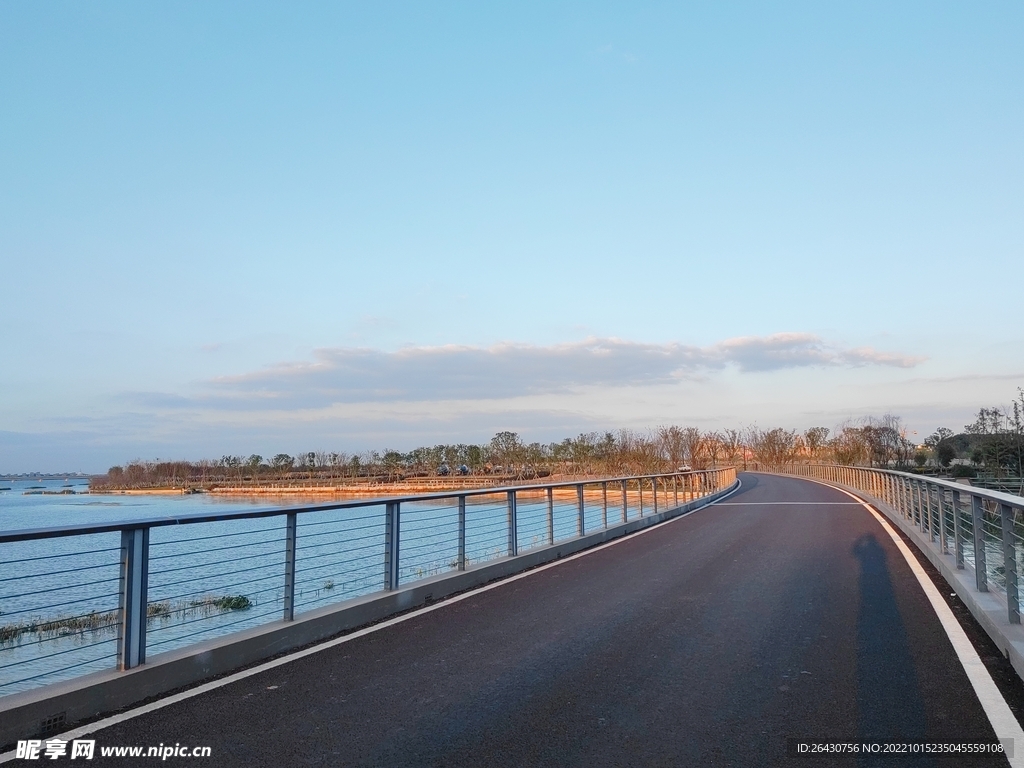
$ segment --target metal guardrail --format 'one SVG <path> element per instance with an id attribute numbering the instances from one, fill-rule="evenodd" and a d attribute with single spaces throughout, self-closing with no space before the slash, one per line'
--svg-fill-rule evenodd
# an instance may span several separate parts
<path id="1" fill-rule="evenodd" d="M 1009 624 L 1021 624 L 1019 579 L 1024 563 L 1024 497 L 896 471 L 834 465 L 794 465 L 770 470 L 825 480 L 858 489 L 885 502 L 938 547 L 943 555 L 952 555 L 956 568 L 973 570 L 977 592 L 993 591 L 1005 598 Z"/>
<path id="2" fill-rule="evenodd" d="M 305 506 L 211 513 L 1 532 L 0 540 L 0 697 L 106 668 L 129 669 L 145 663 L 148 653 L 180 649 L 204 640 L 276 621 L 292 622 L 298 614 L 450 571 L 463 571 L 478 564 L 560 542 L 678 506 L 726 488 L 736 480 L 734 467 L 719 469 L 353 500 Z"/>

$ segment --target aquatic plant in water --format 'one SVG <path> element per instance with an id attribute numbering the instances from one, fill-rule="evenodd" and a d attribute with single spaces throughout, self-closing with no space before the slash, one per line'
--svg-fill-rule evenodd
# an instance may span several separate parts
<path id="1" fill-rule="evenodd" d="M 47 640 L 91 631 L 116 630 L 121 618 L 121 610 L 98 612 L 94 611 L 81 616 L 61 616 L 0 625 L 0 646 L 19 643 L 25 635 L 35 634 L 39 640 Z M 253 602 L 245 595 L 225 596 L 215 596 L 211 595 L 188 601 L 160 601 L 149 603 L 147 609 L 147 620 L 181 618 L 198 613 L 209 615 L 216 612 L 247 610 L 253 606 Z"/>

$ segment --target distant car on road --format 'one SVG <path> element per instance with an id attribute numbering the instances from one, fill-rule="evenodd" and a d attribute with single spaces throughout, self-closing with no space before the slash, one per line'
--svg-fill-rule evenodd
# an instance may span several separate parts
<path id="1" fill-rule="evenodd" d="M 687 472 L 692 471 L 692 468 L 688 465 L 685 464 L 680 466 L 677 469 L 678 472 Z"/>

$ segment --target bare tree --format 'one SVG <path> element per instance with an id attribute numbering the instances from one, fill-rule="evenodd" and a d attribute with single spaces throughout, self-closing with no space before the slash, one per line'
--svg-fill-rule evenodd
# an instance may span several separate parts
<path id="1" fill-rule="evenodd" d="M 705 439 L 703 433 L 698 428 L 690 427 L 682 429 L 682 437 L 685 455 L 687 462 L 692 469 L 705 469 Z"/>
<path id="2" fill-rule="evenodd" d="M 830 431 L 827 427 L 813 427 L 804 432 L 803 438 L 808 454 L 811 459 L 817 459 L 821 451 L 826 445 Z"/>
<path id="3" fill-rule="evenodd" d="M 826 445 L 835 463 L 852 466 L 866 462 L 869 455 L 866 437 L 862 428 L 846 421 L 836 429 L 834 437 Z"/>
<path id="4" fill-rule="evenodd" d="M 686 449 L 683 431 L 679 426 L 659 427 L 657 434 L 662 454 L 667 460 L 673 470 L 678 469 L 685 461 Z"/>
<path id="5" fill-rule="evenodd" d="M 743 446 L 741 431 L 736 429 L 726 429 L 721 432 L 722 447 L 725 454 L 725 459 L 729 462 L 735 464 L 737 457 Z M 746 460 L 743 456 L 741 460 Z"/>
<path id="6" fill-rule="evenodd" d="M 781 468 L 791 463 L 795 457 L 798 445 L 797 440 L 798 436 L 795 430 L 786 430 L 778 428 L 765 432 L 757 430 L 753 433 L 752 447 L 756 461 L 769 468 Z"/>
<path id="7" fill-rule="evenodd" d="M 719 456 L 723 453 L 722 440 L 722 435 L 716 431 L 704 433 L 704 453 L 710 463 L 711 468 L 717 467 Z"/>

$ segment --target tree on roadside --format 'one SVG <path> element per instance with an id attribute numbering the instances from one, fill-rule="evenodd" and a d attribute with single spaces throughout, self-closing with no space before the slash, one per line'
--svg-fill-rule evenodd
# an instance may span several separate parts
<path id="1" fill-rule="evenodd" d="M 674 471 L 684 464 L 686 456 L 686 446 L 683 431 L 680 427 L 674 425 L 667 427 L 663 426 L 658 429 L 657 435 L 662 454 Z"/>
<path id="2" fill-rule="evenodd" d="M 765 432 L 754 429 L 752 448 L 755 458 L 760 464 L 770 468 L 781 468 L 791 463 L 796 456 L 798 445 L 798 435 L 796 431 L 778 428 Z"/>
<path id="3" fill-rule="evenodd" d="M 705 451 L 705 437 L 700 429 L 692 427 L 688 427 L 681 430 L 685 458 L 688 465 L 693 469 L 704 469 L 706 464 Z"/>
<path id="4" fill-rule="evenodd" d="M 972 458 L 977 463 L 983 463 L 988 470 L 999 476 L 1009 473 L 1018 477 L 1024 477 L 1024 390 L 1018 388 L 1018 395 L 1009 408 L 981 408 L 974 423 L 965 426 L 965 432 L 971 436 L 974 447 Z"/>
<path id="5" fill-rule="evenodd" d="M 722 444 L 725 455 L 725 460 L 733 464 L 737 463 L 737 457 L 745 465 L 745 453 L 741 431 L 736 429 L 726 429 L 722 431 Z M 741 450 L 743 455 L 739 456 Z"/>
<path id="6" fill-rule="evenodd" d="M 809 456 L 812 460 L 816 460 L 824 447 L 826 446 L 830 430 L 824 427 L 812 427 L 804 432 L 803 437 L 807 452 Z"/>

